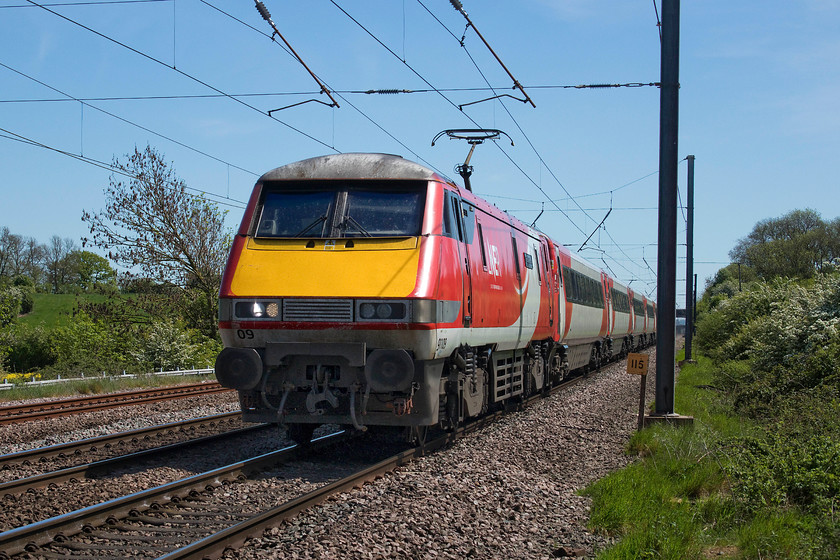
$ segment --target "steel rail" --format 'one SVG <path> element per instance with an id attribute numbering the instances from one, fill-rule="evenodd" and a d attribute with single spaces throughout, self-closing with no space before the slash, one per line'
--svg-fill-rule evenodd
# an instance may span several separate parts
<path id="1" fill-rule="evenodd" d="M 30 490 L 46 487 L 68 481 L 85 478 L 90 474 L 125 463 L 133 463 L 140 460 L 181 449 L 185 449 L 192 446 L 208 444 L 223 439 L 240 436 L 255 432 L 272 428 L 273 424 L 259 424 L 217 434 L 202 437 L 123 455 L 89 463 L 10 481 L 0 484 L 0 496 L 20 494 Z"/>
<path id="2" fill-rule="evenodd" d="M 153 389 L 147 389 L 109 394 L 48 401 L 34 404 L 28 404 L 0 407 L 0 425 L 10 424 L 45 418 L 69 415 L 130 405 L 145 404 L 200 395 L 232 391 L 215 382 L 175 386 Z"/>
<path id="3" fill-rule="evenodd" d="M 191 419 L 186 421 L 169 423 L 74 441 L 12 453 L 0 455 L 0 469 L 8 469 L 10 465 L 19 464 L 29 464 L 54 457 L 64 457 L 72 455 L 79 455 L 83 452 L 112 447 L 122 442 L 132 440 L 147 439 L 158 434 L 174 434 L 178 432 L 213 425 L 217 423 L 230 423 L 241 416 L 241 411 L 235 411 Z"/>
<path id="4" fill-rule="evenodd" d="M 5 532 L 0 534 L 0 560 L 4 560 L 22 552 L 36 552 L 39 547 L 55 542 L 62 542 L 81 532 L 91 532 L 93 528 L 107 523 L 116 524 L 116 520 L 167 502 L 173 502 L 194 492 L 221 486 L 231 479 L 248 475 L 295 456 L 300 446 L 292 446 L 274 452 L 154 488 Z M 584 376 L 569 379 L 550 389 L 514 403 L 431 440 L 418 447 L 404 451 L 358 472 L 240 522 L 160 557 L 171 560 L 181 558 L 216 558 L 227 549 L 241 546 L 248 537 L 258 535 L 265 529 L 273 526 L 323 501 L 333 494 L 346 491 L 378 478 L 397 467 L 445 446 L 470 433 L 489 425 L 512 410 L 518 410 L 580 382 Z M 308 449 L 319 450 L 353 437 L 355 433 L 339 432 L 313 440 Z"/>
<path id="5" fill-rule="evenodd" d="M 354 474 L 319 488 L 309 493 L 272 508 L 184 547 L 159 557 L 159 560 L 199 560 L 219 558 L 226 550 L 240 548 L 247 539 L 261 535 L 265 530 L 275 527 L 299 513 L 323 502 L 332 495 L 348 491 L 374 480 L 404 464 L 411 462 L 422 456 L 452 443 L 466 434 L 476 431 L 492 423 L 512 410 L 517 409 L 548 397 L 577 383 L 585 377 L 579 376 L 563 382 L 544 393 L 537 393 L 520 403 L 514 403 L 504 409 L 487 415 L 434 439 L 422 446 L 404 451 Z"/>
<path id="6" fill-rule="evenodd" d="M 293 457 L 301 451 L 298 445 L 282 449 L 153 488 L 90 506 L 52 518 L 0 533 L 0 559 L 4 560 L 23 552 L 31 552 L 54 541 L 64 540 L 78 533 L 128 515 L 133 511 L 147 509 L 154 504 L 162 504 L 187 496 L 193 492 L 221 486 L 227 481 L 256 472 Z M 315 450 L 334 445 L 352 436 L 346 432 L 338 432 L 313 440 L 308 449 Z"/>

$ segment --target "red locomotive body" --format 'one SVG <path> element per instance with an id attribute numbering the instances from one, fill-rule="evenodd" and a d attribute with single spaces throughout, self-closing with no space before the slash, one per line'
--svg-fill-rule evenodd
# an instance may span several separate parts
<path id="1" fill-rule="evenodd" d="M 653 337 L 652 323 L 645 321 L 647 302 L 634 314 L 629 306 L 633 293 L 536 230 L 425 167 L 396 156 L 377 154 L 343 154 L 313 158 L 275 169 L 258 179 L 233 245 L 220 292 L 220 330 L 226 347 L 217 360 L 216 374 L 221 384 L 238 390 L 245 420 L 285 422 L 297 439 L 307 439 L 316 425 L 326 423 L 348 424 L 360 429 L 370 425 L 406 426 L 416 433 L 430 425 L 452 426 L 510 400 L 541 389 L 581 367 L 593 367 L 634 347 L 633 336 Z M 613 340 L 622 341 L 614 353 Z"/>

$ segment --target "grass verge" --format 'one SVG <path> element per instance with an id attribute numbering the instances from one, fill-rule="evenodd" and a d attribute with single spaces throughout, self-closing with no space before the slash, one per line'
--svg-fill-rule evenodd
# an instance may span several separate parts
<path id="1" fill-rule="evenodd" d="M 211 382 L 216 380 L 214 375 L 167 376 L 154 375 L 133 377 L 95 377 L 77 381 L 72 381 L 47 385 L 29 386 L 15 386 L 10 389 L 0 391 L 0 402 L 7 402 L 34 399 L 81 396 L 149 388 L 199 383 L 205 381 Z"/>
<path id="2" fill-rule="evenodd" d="M 594 483 L 582 492 L 593 499 L 589 529 L 618 537 L 616 544 L 598 554 L 598 560 L 637 559 L 702 559 L 706 558 L 781 559 L 829 558 L 819 526 L 827 521 L 789 504 L 746 509 L 732 490 L 731 464 L 737 452 L 731 446 L 761 433 L 761 427 L 734 415 L 728 395 L 714 387 L 714 365 L 702 356 L 697 364 L 688 364 L 681 370 L 675 394 L 677 412 L 695 417 L 694 427 L 688 428 L 655 425 L 635 434 L 628 445 L 628 453 L 640 459 L 627 467 Z"/>

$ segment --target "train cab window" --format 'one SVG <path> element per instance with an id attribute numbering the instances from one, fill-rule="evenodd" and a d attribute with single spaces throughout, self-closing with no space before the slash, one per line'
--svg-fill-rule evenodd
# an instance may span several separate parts
<path id="1" fill-rule="evenodd" d="M 457 197 L 452 193 L 446 190 L 444 200 L 442 231 L 444 236 L 463 241 L 461 218 L 460 220 L 460 212 Z"/>
<path id="2" fill-rule="evenodd" d="M 329 226 L 329 217 L 334 206 L 335 192 L 329 191 L 320 191 L 298 192 L 270 192 L 266 193 L 261 215 L 256 233 L 258 237 L 325 237 Z"/>
<path id="3" fill-rule="evenodd" d="M 513 259 L 514 257 L 515 270 L 517 278 L 521 278 L 521 270 L 519 260 L 519 254 L 515 234 L 511 233 L 512 249 Z"/>
<path id="4" fill-rule="evenodd" d="M 466 244 L 472 244 L 476 225 L 475 207 L 461 200 L 461 213 L 463 225 L 464 239 Z"/>
<path id="5" fill-rule="evenodd" d="M 402 193 L 361 190 L 351 190 L 347 192 L 345 211 L 337 226 L 343 237 L 389 237 L 412 236 L 419 235 L 423 211 L 421 193 L 414 192 Z"/>
<path id="6" fill-rule="evenodd" d="M 399 237 L 416 236 L 420 234 L 425 205 L 425 183 L 388 181 L 379 182 L 362 181 L 358 182 L 300 182 L 266 185 L 254 236 L 262 238 L 334 238 L 357 237 Z"/>
<path id="7" fill-rule="evenodd" d="M 482 225 L 478 222 L 477 227 L 479 239 L 480 252 L 483 269 L 486 271 L 488 268 L 487 264 L 486 249 L 485 249 L 483 233 Z"/>

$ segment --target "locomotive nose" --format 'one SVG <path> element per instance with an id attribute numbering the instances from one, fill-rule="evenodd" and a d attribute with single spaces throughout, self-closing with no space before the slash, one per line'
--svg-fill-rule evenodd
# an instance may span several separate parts
<path id="1" fill-rule="evenodd" d="M 215 375 L 222 386 L 238 390 L 250 390 L 257 386 L 262 376 L 263 364 L 259 354 L 255 349 L 226 347 L 218 356 L 215 363 Z"/>

